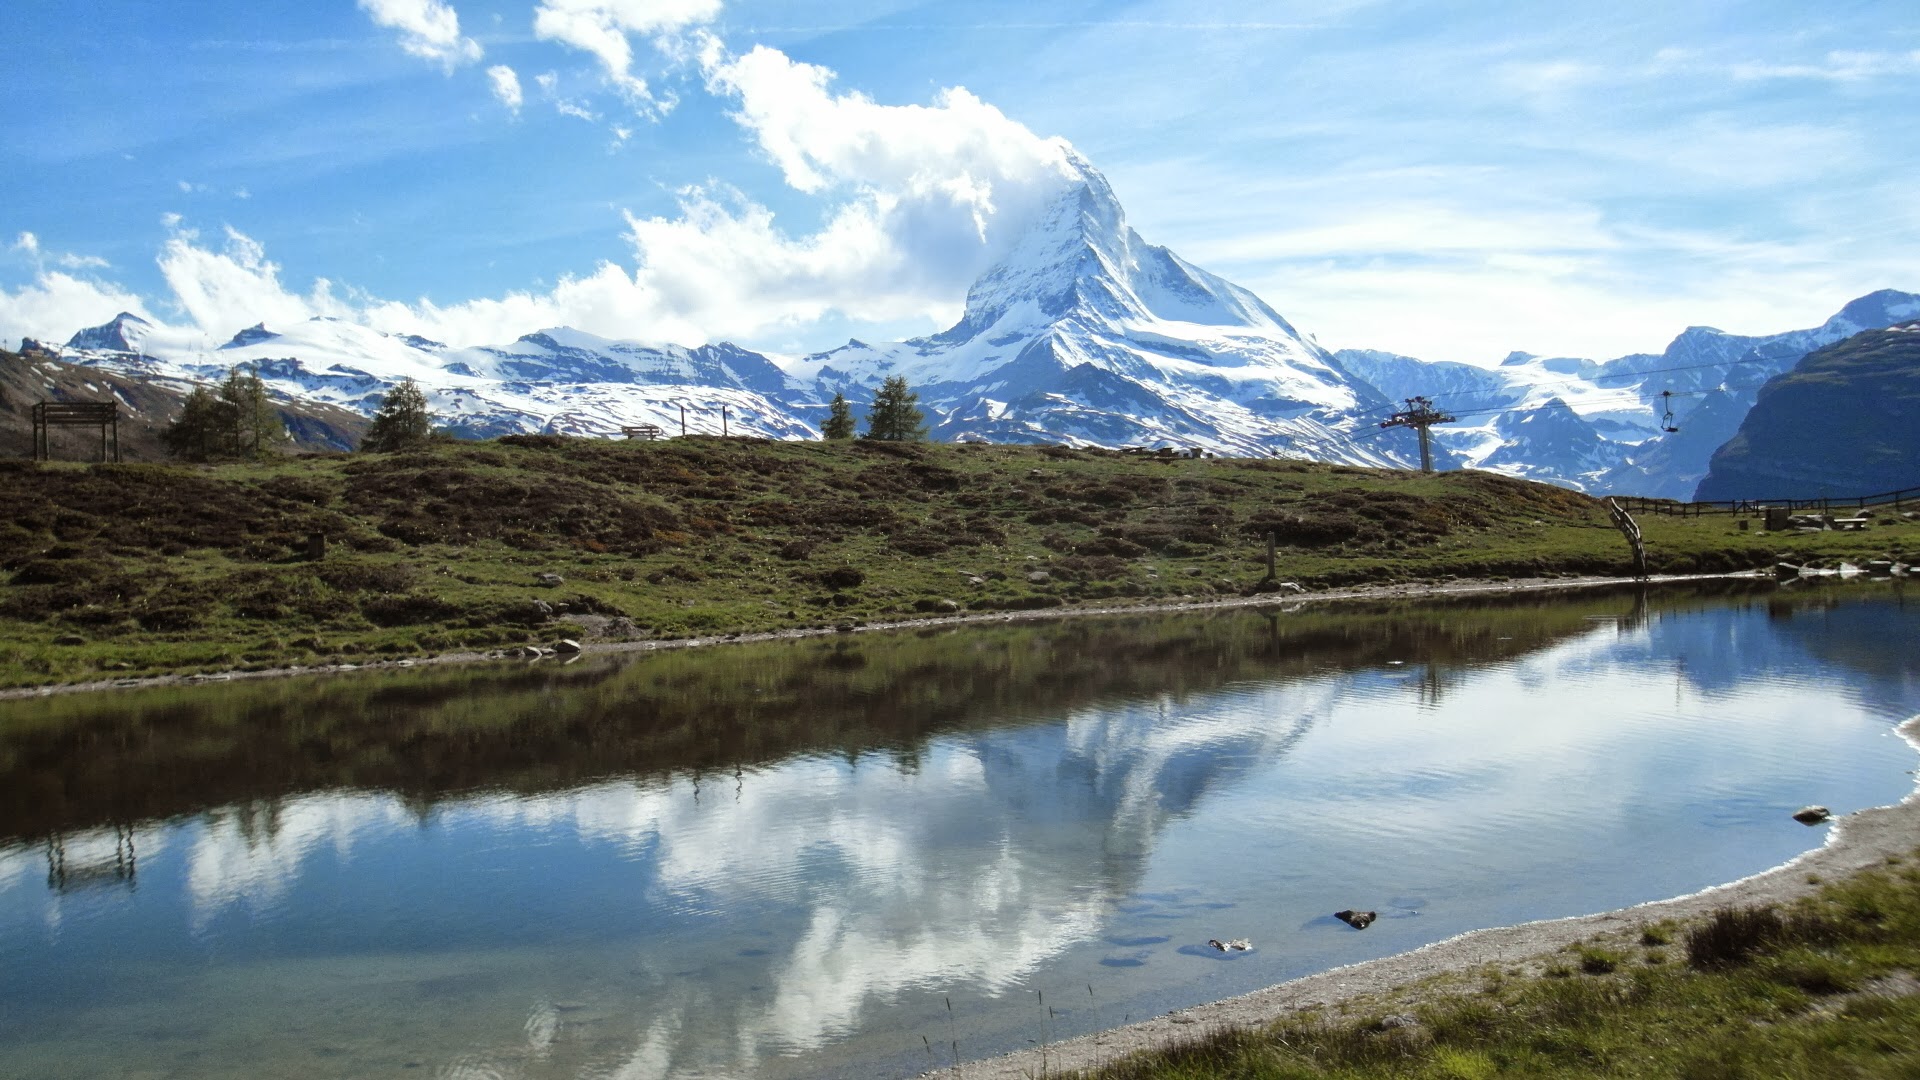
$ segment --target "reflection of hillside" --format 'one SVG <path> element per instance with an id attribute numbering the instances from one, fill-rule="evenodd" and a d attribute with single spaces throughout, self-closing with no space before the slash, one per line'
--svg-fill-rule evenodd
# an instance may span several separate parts
<path id="1" fill-rule="evenodd" d="M 1771 606 L 1775 632 L 1795 642 L 1810 657 L 1839 669 L 1855 672 L 1876 685 L 1876 692 L 1890 700 L 1920 700 L 1920 651 L 1884 649 L 1884 642 L 1900 639 L 1908 633 L 1911 607 L 1920 604 L 1903 581 L 1883 584 L 1845 583 L 1800 588 L 1790 595 L 1794 603 Z M 1850 602 L 1865 596 L 1880 601 L 1872 604 Z"/>
<path id="2" fill-rule="evenodd" d="M 141 918 L 103 919 L 105 891 L 41 891 L 41 846 L 0 843 L 0 892 L 62 924 L 61 934 L 20 937 L 0 997 L 69 998 L 135 924 L 155 957 L 220 963 L 180 981 L 180 1014 L 249 1017 L 302 1032 L 282 1054 L 371 1015 L 402 1017 L 407 1060 L 443 1063 L 441 1074 L 539 1077 L 847 1074 L 951 1023 L 939 1003 L 953 1001 L 967 1054 L 1020 1046 L 1029 1035 L 1034 989 L 1081 982 L 1113 1021 L 1191 977 L 1161 962 L 1230 924 L 1292 961 L 1333 964 L 1352 957 L 1290 932 L 1327 886 L 1390 898 L 1407 880 L 1446 898 L 1455 870 L 1477 884 L 1425 915 L 1480 918 L 1528 873 L 1563 881 L 1615 881 L 1626 865 L 1674 865 L 1701 840 L 1630 822 L 1693 819 L 1699 804 L 1751 809 L 1752 777 L 1712 752 L 1726 728 L 1659 712 L 1669 680 L 1588 681 L 1650 651 L 1669 665 L 1694 647 L 1696 612 L 1725 604 L 1657 593 L 1588 594 L 1542 602 L 1316 610 L 994 628 L 647 657 L 635 663 L 313 682 L 322 704 L 297 711 L 293 683 L 208 693 L 205 716 L 174 712 L 125 742 L 107 775 L 135 776 L 140 761 L 198 776 L 257 768 L 265 796 L 138 826 Z M 1801 784 L 1823 732 L 1862 726 L 1817 706 L 1846 687 L 1845 679 L 1774 687 L 1750 681 L 1741 743 Z M 49 710 L 6 717 L 0 764 L 20 777 L 33 757 L 105 741 L 90 719 Z M 289 955 L 350 978 L 360 1008 L 309 1017 L 286 989 Z M 102 1007 L 60 1020 L 106 1041 L 149 1055 L 155 1016 L 124 1021 Z M 119 833 L 67 833 L 72 865 L 112 866 Z M 1144 933 L 1166 946 L 1149 967 L 1107 967 L 1103 953 Z M 1760 611 L 1720 622 L 1732 638 L 1769 626 Z M 379 1061 L 340 1059 L 333 1075 L 385 1075 Z M 301 762 L 301 746 L 336 747 L 327 762 Z M 1776 654 L 1758 651 L 1747 671 L 1764 678 Z M 149 806 L 183 788 L 156 783 Z"/>
<path id="3" fill-rule="evenodd" d="M 1678 677 L 1691 689 L 1705 694 L 1737 691 L 1760 670 L 1780 678 L 1797 672 L 1811 675 L 1850 671 L 1866 682 L 1869 696 L 1888 701 L 1912 700 L 1920 689 L 1920 655 L 1881 647 L 1906 632 L 1905 591 L 1898 583 L 1874 583 L 1862 581 L 1782 590 L 1749 600 L 1750 606 L 1766 605 L 1768 624 L 1728 624 L 1681 610 L 1658 612 L 1648 619 L 1640 647 L 1609 659 L 1613 663 L 1636 663 L 1653 656 L 1671 657 Z"/>
<path id="4" fill-rule="evenodd" d="M 450 795 L 480 790 L 553 791 L 621 775 L 657 776 L 733 769 L 818 751 L 850 755 L 881 747 L 911 756 L 926 737 L 1157 692 L 1175 700 L 1235 681 L 1293 678 L 1329 667 L 1402 660 L 1445 668 L 1534 650 L 1590 627 L 1589 616 L 1621 614 L 1626 595 L 1312 607 L 1273 616 L 1243 612 L 959 628 L 667 653 L 575 664 L 418 670 L 0 703 L 0 837 L 32 837 L 346 786 L 396 792 L 421 809 Z"/>

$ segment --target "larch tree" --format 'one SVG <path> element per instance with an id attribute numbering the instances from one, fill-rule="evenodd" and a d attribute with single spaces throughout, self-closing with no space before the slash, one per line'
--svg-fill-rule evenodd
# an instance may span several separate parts
<path id="1" fill-rule="evenodd" d="M 853 439 L 855 432 L 855 422 L 852 416 L 850 405 L 841 393 L 837 392 L 830 405 L 829 415 L 822 427 L 823 438 L 830 441 Z"/>
<path id="2" fill-rule="evenodd" d="M 231 411 L 232 423 L 229 456 L 240 458 L 253 458 L 267 455 L 290 441 L 283 422 L 268 396 L 266 388 L 255 370 L 234 367 L 220 388 L 217 396 Z"/>
<path id="3" fill-rule="evenodd" d="M 234 367 L 216 391 L 197 386 L 184 400 L 181 411 L 161 437 L 172 455 L 194 461 L 253 458 L 268 455 L 290 441 L 278 411 L 269 398 L 264 384 L 255 371 Z"/>
<path id="4" fill-rule="evenodd" d="M 379 452 L 393 452 L 425 446 L 432 437 L 431 420 L 424 395 L 412 378 L 405 378 L 384 396 L 359 447 L 362 451 Z"/>
<path id="5" fill-rule="evenodd" d="M 886 379 L 876 396 L 867 416 L 868 429 L 864 438 L 880 441 L 922 441 L 926 439 L 928 431 L 924 423 L 924 414 L 917 407 L 918 394 L 910 390 L 904 376 L 895 376 Z"/>

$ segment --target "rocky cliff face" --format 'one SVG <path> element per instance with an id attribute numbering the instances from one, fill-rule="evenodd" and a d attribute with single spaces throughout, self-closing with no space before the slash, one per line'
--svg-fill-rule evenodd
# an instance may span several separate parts
<path id="1" fill-rule="evenodd" d="M 1920 322 L 1910 322 L 1885 330 L 1868 330 L 1808 354 L 1793 370 L 1767 381 L 1733 437 L 1713 454 L 1708 472 L 1695 497 L 1704 500 L 1859 496 L 1920 485 Z"/>

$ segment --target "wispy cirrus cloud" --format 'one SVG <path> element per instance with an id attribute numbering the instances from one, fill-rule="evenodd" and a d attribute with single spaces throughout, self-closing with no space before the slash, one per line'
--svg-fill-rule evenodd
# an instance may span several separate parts
<path id="1" fill-rule="evenodd" d="M 721 10 L 720 0 L 541 0 L 534 13 L 535 36 L 589 53 L 600 62 L 605 78 L 643 113 L 664 112 L 671 102 L 655 94 L 644 78 L 634 72 L 634 49 L 630 35 L 649 37 L 676 33 L 711 21 Z"/>
<path id="2" fill-rule="evenodd" d="M 1729 72 L 1734 78 L 1743 80 L 1806 79 L 1840 82 L 1857 82 L 1889 76 L 1920 75 L 1920 50 L 1900 52 L 1835 50 L 1812 62 L 1741 62 L 1731 65 Z"/>

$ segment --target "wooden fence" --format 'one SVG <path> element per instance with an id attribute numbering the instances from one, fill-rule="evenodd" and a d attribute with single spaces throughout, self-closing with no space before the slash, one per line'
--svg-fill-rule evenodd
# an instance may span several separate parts
<path id="1" fill-rule="evenodd" d="M 1909 505 L 1920 510 L 1920 488 L 1910 488 L 1873 495 L 1842 497 L 1792 498 L 1691 502 L 1623 496 L 1613 497 L 1628 512 L 1690 517 L 1724 514 L 1761 518 L 1769 508 L 1783 508 L 1792 512 L 1813 512 L 1827 515 L 1835 511 L 1862 510 L 1871 507 L 1888 506 L 1897 512 Z"/>

